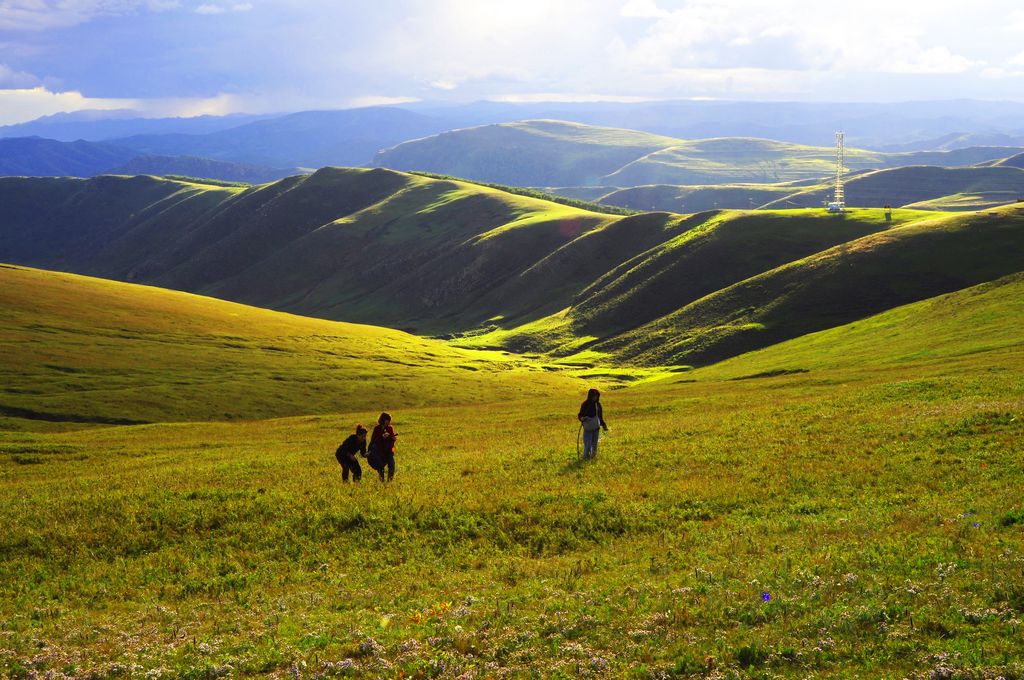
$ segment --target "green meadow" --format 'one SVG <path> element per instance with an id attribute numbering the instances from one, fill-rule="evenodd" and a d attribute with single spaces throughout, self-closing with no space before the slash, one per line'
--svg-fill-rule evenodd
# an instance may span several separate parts
<path id="1" fill-rule="evenodd" d="M 472 351 L 383 329 L 295 317 L 169 291 L 5 266 L 0 296 L 4 416 L 0 455 L 0 674 L 13 678 L 412 677 L 802 677 L 1024 678 L 1024 522 L 1020 462 L 1024 417 L 1024 281 L 1016 275 L 892 310 L 691 371 L 598 366 L 583 372 L 495 351 Z M 383 486 L 366 466 L 362 483 L 343 485 L 332 451 L 357 422 L 369 423 L 385 407 L 393 412 L 399 437 L 396 481 Z M 577 461 L 575 411 L 590 385 L 599 384 L 611 432 L 593 464 Z"/>

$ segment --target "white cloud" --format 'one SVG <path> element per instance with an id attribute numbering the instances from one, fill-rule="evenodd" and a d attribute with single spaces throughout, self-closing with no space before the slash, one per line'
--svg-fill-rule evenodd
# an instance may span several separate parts
<path id="1" fill-rule="evenodd" d="M 164 12 L 180 7 L 180 0 L 0 0 L 0 30 L 13 31 L 43 31 L 86 23 L 97 17 L 132 14 L 141 11 Z"/>
<path id="2" fill-rule="evenodd" d="M 1015 70 L 1007 69 L 1000 67 L 993 66 L 982 69 L 978 74 L 980 78 L 987 80 L 1003 80 L 1024 77 L 1024 70 Z"/>
<path id="3" fill-rule="evenodd" d="M 661 9 L 654 0 L 628 0 L 620 10 L 620 15 L 624 17 L 633 18 L 655 18 L 666 17 L 670 15 L 668 11 Z"/>
<path id="4" fill-rule="evenodd" d="M 0 125 L 21 122 L 54 113 L 87 109 L 105 109 L 135 108 L 136 100 L 122 99 L 108 99 L 88 98 L 77 92 L 52 92 L 42 87 L 10 89 L 0 89 Z"/>
<path id="5" fill-rule="evenodd" d="M 245 3 L 237 3 L 229 5 L 210 4 L 210 3 L 200 5 L 194 9 L 194 13 L 205 15 L 215 15 L 224 14 L 230 12 L 246 12 L 253 9 L 253 5 L 247 2 Z"/>
<path id="6" fill-rule="evenodd" d="M 354 108 L 378 106 L 391 106 L 418 101 L 418 98 L 408 97 L 396 97 L 386 96 L 368 95 L 351 98 L 345 102 L 345 106 Z"/>
<path id="7" fill-rule="evenodd" d="M 905 57 L 880 65 L 877 70 L 883 72 L 913 74 L 957 74 L 966 72 L 976 66 L 983 66 L 984 62 L 971 60 L 959 55 L 953 54 L 947 47 L 935 47 L 926 49 L 915 49 Z"/>
<path id="8" fill-rule="evenodd" d="M 440 90 L 449 91 L 457 89 L 459 85 L 459 81 L 449 78 L 442 78 L 430 82 L 430 86 Z"/>
<path id="9" fill-rule="evenodd" d="M 88 97 L 77 91 L 55 92 L 41 86 L 28 88 L 0 89 L 0 124 L 22 122 L 53 113 L 86 110 L 102 110 L 131 109 L 137 111 L 144 117 L 188 117 L 202 115 L 222 115 L 242 111 L 261 113 L 280 111 L 283 105 L 274 98 L 248 98 L 236 95 L 222 94 L 210 97 L 158 98 L 102 98 Z"/>
<path id="10" fill-rule="evenodd" d="M 493 101 L 512 103 L 534 103 L 555 102 L 578 103 L 614 102 L 621 103 L 635 103 L 653 100 L 649 97 L 644 97 L 598 94 L 589 94 L 554 92 L 534 93 L 494 96 Z"/>
<path id="11" fill-rule="evenodd" d="M 40 80 L 35 76 L 31 74 L 14 70 L 4 64 L 0 64 L 0 89 L 32 88 L 40 85 Z"/>
<path id="12" fill-rule="evenodd" d="M 1016 9 L 1010 14 L 1009 19 L 1005 24 L 1005 28 L 1011 31 L 1017 31 L 1024 32 L 1024 10 L 1020 9 Z"/>

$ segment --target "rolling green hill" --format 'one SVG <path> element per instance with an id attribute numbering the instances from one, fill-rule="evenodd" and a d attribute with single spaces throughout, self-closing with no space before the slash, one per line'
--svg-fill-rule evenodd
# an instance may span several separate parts
<path id="1" fill-rule="evenodd" d="M 8 178 L 0 181 L 0 197 L 8 208 L 8 218 L 0 223 L 0 258 L 17 263 L 162 286 L 305 315 L 379 325 L 448 337 L 463 346 L 552 353 L 566 361 L 588 364 L 615 359 L 647 364 L 708 362 L 1020 270 L 1020 214 L 1013 209 L 951 222 L 931 212 L 896 210 L 887 222 L 882 210 L 853 210 L 837 217 L 818 210 L 708 212 L 689 216 L 652 212 L 625 217 L 594 212 L 469 183 L 382 170 L 328 168 L 256 188 L 144 177 L 102 177 L 92 180 Z M 904 233 L 898 256 L 871 236 Z M 789 291 L 808 286 L 823 297 L 803 298 Z M 1013 168 L 975 168 L 982 173 L 1016 173 Z M 915 224 L 946 225 L 929 230 L 906 231 Z"/>
<path id="2" fill-rule="evenodd" d="M 927 210 L 978 210 L 1015 201 L 1024 194 L 1024 175 L 1015 168 L 1000 161 L 989 165 L 946 168 L 934 166 L 912 166 L 860 172 L 847 176 L 845 183 L 845 203 L 851 207 L 881 207 L 886 205 Z M 633 209 L 666 210 L 676 212 L 697 212 L 702 210 L 759 208 L 763 209 L 816 208 L 832 198 L 832 184 L 815 180 L 802 180 L 788 183 L 690 186 L 670 185 L 640 186 L 616 190 L 600 197 L 600 202 Z"/>
<path id="3" fill-rule="evenodd" d="M 455 130 L 419 140 L 413 140 L 379 152 L 374 161 L 375 166 L 403 170 L 427 171 L 492 182 L 522 186 L 597 185 L 601 177 L 644 155 L 677 143 L 673 138 L 629 130 L 606 128 L 554 120 L 531 120 Z"/>
<path id="4" fill-rule="evenodd" d="M 620 189 L 601 195 L 598 200 L 603 204 L 619 206 L 636 210 L 665 211 L 680 213 L 693 213 L 719 209 L 754 209 L 790 195 L 799 190 L 803 182 L 792 183 L 760 184 L 727 184 L 690 186 L 680 185 L 654 185 L 638 186 Z M 815 186 L 818 181 L 811 181 Z"/>
<path id="5" fill-rule="evenodd" d="M 1000 166 L 1006 166 L 1024 169 L 1024 153 L 1021 153 L 999 161 L 993 165 Z"/>
<path id="6" fill-rule="evenodd" d="M 956 214 L 913 222 L 859 238 L 776 268 L 714 292 L 648 324 L 595 345 L 594 350 L 613 353 L 617 358 L 644 363 L 705 364 L 823 329 L 837 326 L 904 304 L 943 294 L 1021 271 L 1024 261 L 1024 212 L 1009 206 L 987 214 Z"/>
<path id="7" fill-rule="evenodd" d="M 854 370 L 877 375 L 896 368 L 912 365 L 938 373 L 946 373 L 951 363 L 992 366 L 1003 363 L 1002 357 L 1020 356 L 1024 349 L 1024 273 L 1017 273 L 987 283 L 906 305 L 851 323 L 800 337 L 687 373 L 687 379 L 715 380 L 791 374 L 805 371 Z"/>
<path id="8" fill-rule="evenodd" d="M 922 166 L 912 166 L 863 173 L 845 182 L 844 191 L 847 205 L 858 207 L 879 207 L 886 205 L 948 210 L 964 210 L 979 209 L 1011 202 L 1024 195 L 1024 170 L 1009 166 L 947 168 Z M 831 196 L 832 188 L 825 185 L 806 189 L 768 203 L 764 208 L 818 207 Z M 956 196 L 962 200 L 943 199 Z M 974 197 L 964 201 L 963 197 Z"/>
<path id="9" fill-rule="evenodd" d="M 100 177 L 92 180 L 0 178 L 0 196 L 9 214 L 0 224 L 0 260 L 227 297 L 232 300 L 311 315 L 442 332 L 471 328 L 492 317 L 546 314 L 568 303 L 575 289 L 557 293 L 523 285 L 520 275 L 581 234 L 622 219 L 468 183 L 401 174 L 390 170 L 323 169 L 312 175 L 293 177 L 260 187 L 229 187 L 155 178 Z"/>
<path id="10" fill-rule="evenodd" d="M 156 156 L 140 155 L 121 165 L 105 169 L 103 174 L 128 175 L 153 175 L 162 176 L 175 175 L 237 182 L 260 183 L 275 181 L 301 172 L 295 168 L 281 169 L 258 165 L 215 160 L 190 156 Z"/>
<path id="11" fill-rule="evenodd" d="M 637 160 L 602 179 L 602 183 L 620 186 L 632 186 L 652 184 L 711 184 L 749 182 L 772 183 L 827 177 L 835 172 L 835 150 L 827 147 L 813 147 L 759 139 L 736 138 L 685 141 Z M 973 165 L 983 161 L 1004 157 L 1017 149 L 1005 147 L 972 147 L 953 151 L 927 152 L 885 153 L 847 148 L 845 154 L 845 166 L 850 171 L 923 165 L 946 167 Z"/>
<path id="12" fill-rule="evenodd" d="M 834 172 L 835 150 L 830 147 L 819 147 L 755 138 L 738 137 L 686 140 L 633 131 L 548 120 L 529 120 L 452 131 L 404 143 L 378 153 L 373 165 L 402 170 L 419 170 L 520 186 L 578 186 L 601 185 L 623 187 L 661 184 L 688 185 L 772 183 L 825 178 Z M 846 148 L 846 166 L 851 171 L 921 165 L 948 167 L 968 165 L 1004 158 L 1020 151 L 1017 147 L 989 147 L 962 148 L 950 151 L 890 153 Z"/>
<path id="13" fill-rule="evenodd" d="M 0 429 L 23 425 L 130 424 L 138 422 L 251 419 L 343 411 L 368 411 L 366 419 L 385 408 L 494 402 L 514 395 L 549 394 L 559 389 L 579 390 L 574 381 L 501 353 L 463 350 L 389 329 L 305 318 L 183 293 L 68 274 L 0 264 Z"/>

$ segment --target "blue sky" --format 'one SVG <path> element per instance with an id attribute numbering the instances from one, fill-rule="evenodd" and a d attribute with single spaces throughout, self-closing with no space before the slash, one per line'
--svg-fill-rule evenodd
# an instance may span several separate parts
<path id="1" fill-rule="evenodd" d="M 150 115 L 281 111 L 419 100 L 550 100 L 715 98 L 762 100 L 851 101 L 970 98 L 1024 100 L 1024 4 L 1017 0 L 825 2 L 821 0 L 387 0 L 362 1 L 236 0 L 0 0 L 0 124 L 60 111 L 94 108 L 134 108 Z"/>

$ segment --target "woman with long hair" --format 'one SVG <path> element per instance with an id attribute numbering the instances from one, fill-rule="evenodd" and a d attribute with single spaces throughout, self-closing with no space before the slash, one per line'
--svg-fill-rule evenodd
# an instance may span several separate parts
<path id="1" fill-rule="evenodd" d="M 600 392 L 595 387 L 588 391 L 587 399 L 581 405 L 578 416 L 583 432 L 583 459 L 587 460 L 595 458 L 597 454 L 600 431 L 603 427 L 605 433 L 609 430 L 603 416 L 603 410 L 600 400 Z"/>
<path id="2" fill-rule="evenodd" d="M 391 423 L 392 419 L 391 415 L 385 412 L 380 415 L 371 435 L 370 450 L 368 461 L 371 467 L 377 471 L 382 482 L 385 481 L 385 468 L 387 468 L 387 481 L 391 481 L 395 473 L 396 465 L 394 455 L 397 435 Z"/>

